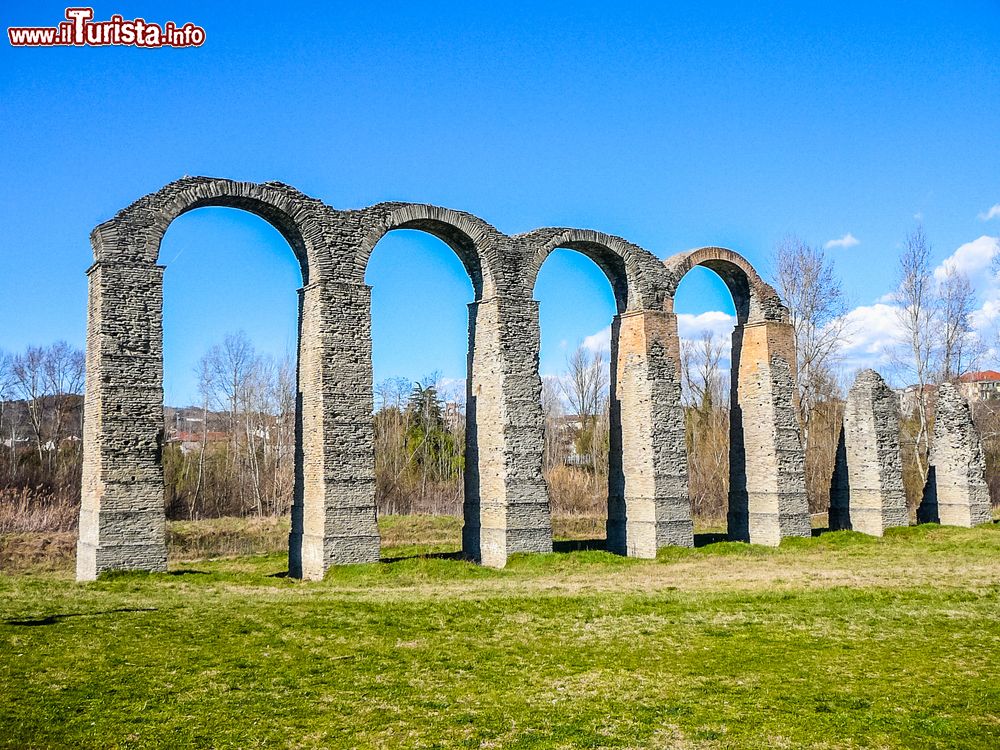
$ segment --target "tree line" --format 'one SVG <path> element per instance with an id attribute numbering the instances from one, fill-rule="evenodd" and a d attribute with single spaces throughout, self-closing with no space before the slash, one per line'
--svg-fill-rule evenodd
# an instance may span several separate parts
<path id="1" fill-rule="evenodd" d="M 85 359 L 82 352 L 61 341 L 49 346 L 30 346 L 17 355 L 0 351 L 0 531 L 21 526 L 41 526 L 65 530 L 75 527 L 79 501 L 82 452 L 82 424 Z"/>

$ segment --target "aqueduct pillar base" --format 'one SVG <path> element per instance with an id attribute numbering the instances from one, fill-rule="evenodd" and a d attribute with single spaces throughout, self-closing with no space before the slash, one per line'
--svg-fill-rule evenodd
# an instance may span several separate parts
<path id="1" fill-rule="evenodd" d="M 88 272 L 89 291 L 81 517 L 77 553 L 77 580 L 92 580 L 107 569 L 166 571 L 164 494 L 161 455 L 163 435 L 162 292 L 163 268 L 152 263 L 128 262 L 98 262 Z"/>
<path id="2" fill-rule="evenodd" d="M 688 492 L 684 413 L 681 404 L 677 319 L 674 314 L 660 311 L 636 311 L 621 314 L 614 319 L 612 330 L 612 359 L 614 363 L 611 401 L 611 433 L 607 535 L 609 551 L 636 557 L 653 558 L 659 548 L 668 545 L 693 546 L 693 526 Z"/>
<path id="3" fill-rule="evenodd" d="M 380 538 L 376 519 L 373 439 L 370 310 L 370 286 L 319 280 L 300 290 L 300 341 L 297 402 L 297 430 L 301 435 L 296 453 L 296 487 L 289 544 L 289 574 L 294 577 L 320 580 L 331 566 L 380 560 Z"/>
<path id="4" fill-rule="evenodd" d="M 830 495 L 829 525 L 831 529 L 849 529 L 881 537 L 886 528 L 908 525 L 909 520 L 903 483 L 899 436 L 898 397 L 874 370 L 866 370 L 859 374 L 848 394 Z"/>
<path id="5" fill-rule="evenodd" d="M 510 554 L 525 552 L 552 552 L 551 518 L 542 468 L 543 444 L 543 418 L 540 401 L 541 383 L 537 370 L 539 339 L 537 302 L 493 298 L 470 304 L 466 450 L 463 551 L 470 558 L 490 567 L 504 567 Z"/>
<path id="6" fill-rule="evenodd" d="M 795 410 L 794 335 L 791 324 L 774 321 L 737 324 L 733 334 L 732 393 L 730 451 L 730 502 L 728 524 L 730 538 L 774 547 L 786 536 L 811 536 L 811 527 L 804 479 L 804 457 Z"/>
<path id="7" fill-rule="evenodd" d="M 984 479 L 985 461 L 980 438 L 976 429 L 969 404 L 953 384 L 944 382 L 938 389 L 933 439 L 930 452 L 928 477 L 921 506 L 918 510 L 918 522 L 969 527 L 989 522 L 992 517 L 989 489 Z"/>

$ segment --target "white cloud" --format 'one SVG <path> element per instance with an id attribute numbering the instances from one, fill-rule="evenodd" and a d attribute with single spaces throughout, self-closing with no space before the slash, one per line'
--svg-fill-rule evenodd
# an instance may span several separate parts
<path id="1" fill-rule="evenodd" d="M 996 326 L 997 322 L 1000 321 L 1000 301 L 996 300 L 988 300 L 977 310 L 973 311 L 970 317 L 970 324 L 973 329 L 981 334 L 985 333 Z"/>
<path id="2" fill-rule="evenodd" d="M 1000 217 L 1000 203 L 996 203 L 991 208 L 984 212 L 978 213 L 978 218 L 982 221 L 988 221 L 995 218 Z"/>
<path id="3" fill-rule="evenodd" d="M 583 339 L 582 347 L 594 353 L 606 353 L 610 352 L 611 325 Z"/>
<path id="4" fill-rule="evenodd" d="M 704 331 L 710 332 L 714 338 L 724 337 L 728 339 L 736 323 L 736 317 L 720 311 L 709 311 L 699 314 L 680 313 L 677 317 L 680 338 L 690 340 L 699 339 Z"/>
<path id="5" fill-rule="evenodd" d="M 828 240 L 824 245 L 824 249 L 841 248 L 848 248 L 856 246 L 860 244 L 860 242 L 852 233 L 848 232 L 840 238 Z"/>
<path id="6" fill-rule="evenodd" d="M 993 278 L 992 269 L 992 260 L 1000 251 L 997 238 L 984 235 L 977 239 L 962 245 L 950 256 L 943 261 L 934 271 L 934 277 L 939 282 L 944 280 L 950 268 L 966 275 L 974 285 L 980 287 L 991 282 Z"/>
<path id="7" fill-rule="evenodd" d="M 877 368 L 888 363 L 890 350 L 899 340 L 902 334 L 898 316 L 898 307 L 878 302 L 872 305 L 856 307 L 845 315 L 845 337 L 841 350 L 841 354 L 846 371 L 867 367 Z"/>

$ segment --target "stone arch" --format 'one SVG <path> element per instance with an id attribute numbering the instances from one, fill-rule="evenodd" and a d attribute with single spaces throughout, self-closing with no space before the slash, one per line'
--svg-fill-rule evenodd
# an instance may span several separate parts
<path id="1" fill-rule="evenodd" d="M 377 244 L 390 232 L 403 229 L 421 231 L 437 238 L 449 247 L 461 261 L 473 286 L 474 300 L 469 306 L 469 322 L 467 344 L 465 458 L 463 474 L 464 489 L 463 512 L 465 523 L 463 530 L 463 548 L 467 557 L 499 567 L 506 563 L 506 544 L 501 540 L 485 544 L 481 542 L 483 522 L 481 499 L 484 475 L 503 474 L 501 455 L 503 443 L 495 433 L 479 435 L 480 411 L 495 421 L 500 416 L 486 404 L 480 409 L 482 401 L 497 403 L 501 394 L 496 392 L 497 380 L 481 360 L 486 350 L 496 360 L 499 347 L 490 346 L 489 337 L 499 333 L 481 313 L 489 309 L 481 303 L 496 296 L 495 269 L 503 243 L 503 235 L 486 222 L 470 214 L 427 204 L 382 203 L 361 211 L 362 239 L 353 250 L 350 275 L 369 295 L 363 314 L 369 329 L 371 324 L 370 288 L 365 283 L 366 268 Z M 373 378 L 372 343 L 369 339 L 366 355 L 367 377 Z M 374 393 L 365 392 L 370 411 L 374 411 Z"/>
<path id="2" fill-rule="evenodd" d="M 554 228 L 543 228 L 513 237 L 524 248 L 525 266 L 525 288 L 530 291 L 534 289 L 537 276 L 545 260 L 555 249 L 569 249 L 577 251 L 589 258 L 602 270 L 612 286 L 619 315 L 629 310 L 661 308 L 664 298 L 661 279 L 663 269 L 659 260 L 650 252 L 619 237 L 588 229 Z"/>
<path id="3" fill-rule="evenodd" d="M 322 202 L 308 197 L 294 188 L 279 182 L 261 184 L 206 177 L 185 177 L 139 199 L 117 213 L 112 219 L 97 226 L 90 235 L 95 262 L 157 263 L 162 238 L 173 221 L 181 215 L 202 207 L 229 207 L 253 213 L 269 223 L 285 238 L 300 264 L 305 285 L 329 272 L 331 265 L 323 216 L 328 209 Z"/>
<path id="4" fill-rule="evenodd" d="M 389 232 L 400 229 L 423 231 L 439 239 L 451 248 L 462 262 L 472 282 L 476 300 L 492 297 L 497 291 L 497 276 L 500 269 L 500 253 L 506 237 L 485 221 L 471 214 L 426 204 L 400 203 L 383 203 L 361 211 L 364 234 L 353 256 L 353 272 L 356 283 L 363 283 L 369 259 L 377 243 Z"/>
<path id="5" fill-rule="evenodd" d="M 572 249 L 590 258 L 606 275 L 614 292 L 617 312 L 611 325 L 610 412 L 607 549 L 620 554 L 650 558 L 664 545 L 693 545 L 693 529 L 688 495 L 683 413 L 680 401 L 679 350 L 675 316 L 666 309 L 665 278 L 663 263 L 648 251 L 621 238 L 591 230 L 546 228 L 515 237 L 524 259 L 524 293 L 531 297 L 541 265 L 555 249 Z M 536 327 L 538 303 L 533 301 Z"/>
<path id="6" fill-rule="evenodd" d="M 320 578 L 332 564 L 378 560 L 380 544 L 375 516 L 371 294 L 364 277 L 370 256 L 381 238 L 397 228 L 424 231 L 444 241 L 461 260 L 473 284 L 476 299 L 469 305 L 469 336 L 463 549 L 468 557 L 499 568 L 513 552 L 551 551 L 550 523 L 543 482 L 525 467 L 534 448 L 534 436 L 519 413 L 526 399 L 526 348 L 516 341 L 525 334 L 523 306 L 509 280 L 515 262 L 508 237 L 472 214 L 423 204 L 383 203 L 364 209 L 331 213 L 331 222 L 336 238 L 333 256 L 336 270 L 331 281 L 309 285 L 305 305 L 319 309 L 327 346 L 316 358 L 330 417 L 324 427 L 322 451 L 328 466 L 324 493 L 307 494 L 300 508 L 293 508 L 293 528 L 290 543 L 290 571 L 306 578 Z M 477 429 L 481 420 L 491 429 Z M 538 399 L 529 389 L 527 400 Z"/>
<path id="7" fill-rule="evenodd" d="M 108 568 L 164 570 L 166 562 L 162 456 L 163 426 L 163 365 L 162 336 L 163 266 L 157 264 L 161 241 L 171 222 L 186 212 L 209 206 L 231 207 L 253 213 L 273 225 L 287 240 L 301 267 L 304 289 L 329 275 L 332 260 L 328 245 L 329 229 L 324 204 L 278 182 L 258 184 L 202 177 L 180 179 L 134 202 L 91 233 L 95 261 L 88 272 L 89 286 L 82 498 L 76 577 L 89 580 Z M 296 497 L 304 493 L 303 478 L 316 460 L 316 445 L 303 441 L 302 435 L 323 431 L 321 415 L 309 405 L 318 399 L 317 384 L 308 361 L 304 363 L 300 336 L 296 422 Z M 300 299 L 300 329 L 317 327 L 316 312 L 306 308 Z"/>
<path id="8" fill-rule="evenodd" d="M 721 247 L 705 247 L 675 255 L 664 261 L 670 310 L 679 284 L 686 273 L 696 266 L 707 267 L 721 277 L 732 295 L 738 318 L 732 339 L 730 409 L 730 482 L 728 520 L 730 538 L 776 546 L 784 536 L 809 536 L 811 532 L 804 476 L 804 460 L 796 412 L 796 361 L 794 335 L 787 310 L 776 291 L 762 279 L 750 263 L 740 254 Z"/>
<path id="9" fill-rule="evenodd" d="M 762 279 L 750 263 L 740 254 L 722 247 L 708 246 L 674 255 L 664 261 L 667 271 L 667 293 L 670 299 L 674 297 L 681 279 L 694 267 L 699 266 L 712 270 L 723 280 L 732 295 L 739 323 L 770 321 L 788 322 L 788 311 L 775 290 Z"/>

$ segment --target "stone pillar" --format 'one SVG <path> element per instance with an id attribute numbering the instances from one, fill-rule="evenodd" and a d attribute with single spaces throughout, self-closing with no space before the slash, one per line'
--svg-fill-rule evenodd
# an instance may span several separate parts
<path id="1" fill-rule="evenodd" d="M 93 580 L 103 571 L 113 569 L 166 571 L 165 520 L 161 455 L 163 436 L 162 284 L 163 268 L 150 263 L 122 262 L 99 262 L 90 268 L 83 443 L 82 499 L 77 554 L 77 580 Z"/>
<path id="2" fill-rule="evenodd" d="M 985 462 L 981 442 L 973 421 L 969 404 L 953 384 L 945 383 L 938 388 L 933 437 L 930 453 L 930 465 L 922 503 L 918 511 L 918 521 L 922 523 L 933 522 L 949 525 L 968 527 L 990 522 L 992 517 L 989 491 L 984 478 Z"/>
<path id="3" fill-rule="evenodd" d="M 370 286 L 317 280 L 300 290 L 300 331 L 297 404 L 297 430 L 301 436 L 296 454 L 296 485 L 289 542 L 289 574 L 312 580 L 321 579 L 332 565 L 377 562 L 381 555 L 375 505 L 372 366 L 371 361 Z"/>
<path id="4" fill-rule="evenodd" d="M 899 436 L 899 420 L 898 397 L 886 384 L 879 374 L 869 368 L 858 375 L 847 397 L 830 501 L 829 524 L 831 529 L 849 529 L 876 536 L 882 536 L 886 528 L 908 525 L 909 520 L 903 483 Z"/>
<path id="5" fill-rule="evenodd" d="M 681 404 L 678 337 L 676 314 L 659 311 L 633 311 L 616 316 L 612 326 L 612 360 L 611 419 L 609 465 L 609 503 L 607 527 L 608 550 L 629 556 L 653 558 L 659 548 L 668 545 L 693 546 L 693 528 L 688 488 L 684 412 Z"/>
<path id="6" fill-rule="evenodd" d="M 541 383 L 538 373 L 539 334 L 537 301 L 494 298 L 470 303 L 465 485 L 463 547 L 466 556 L 492 567 L 504 567 L 510 554 L 525 552 L 552 552 L 551 518 L 545 482 L 542 473 L 544 421 L 540 403 Z"/>
<path id="7" fill-rule="evenodd" d="M 795 406 L 794 336 L 791 324 L 771 321 L 737 325 L 733 334 L 731 421 L 730 448 L 730 491 L 728 521 L 730 539 L 775 546 L 786 536 L 811 536 L 811 527 L 805 486 L 804 461 Z"/>

